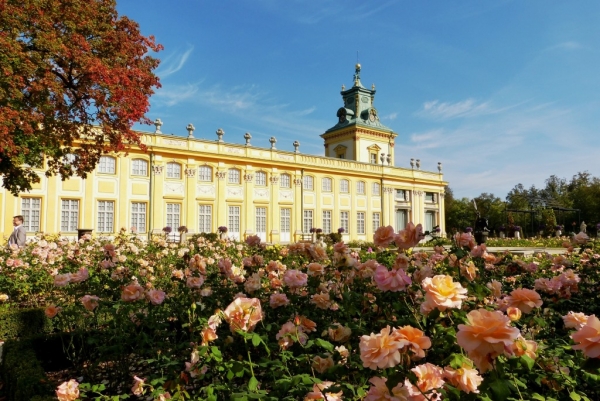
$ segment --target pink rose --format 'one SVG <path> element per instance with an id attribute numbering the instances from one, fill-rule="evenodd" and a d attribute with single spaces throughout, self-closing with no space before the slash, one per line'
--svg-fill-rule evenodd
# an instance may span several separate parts
<path id="1" fill-rule="evenodd" d="M 403 269 L 392 269 L 390 272 L 384 265 L 379 265 L 375 271 L 374 280 L 378 288 L 382 291 L 389 291 L 393 292 L 404 291 L 407 285 L 409 285 L 413 282 Z"/>
<path id="2" fill-rule="evenodd" d="M 248 236 L 245 241 L 247 245 L 251 246 L 259 246 L 261 243 L 261 238 L 257 235 L 250 235 L 252 236 Z"/>
<path id="3" fill-rule="evenodd" d="M 100 299 L 96 296 L 90 295 L 86 295 L 80 299 L 85 309 L 89 311 L 93 311 L 98 305 L 98 300 Z"/>
<path id="4" fill-rule="evenodd" d="M 150 289 L 152 290 L 147 291 L 146 295 L 150 302 L 154 305 L 158 305 L 162 304 L 167 294 L 163 291 L 154 289 Z"/>
<path id="5" fill-rule="evenodd" d="M 76 400 L 79 396 L 79 390 L 78 388 L 79 384 L 76 380 L 72 379 L 67 382 L 64 382 L 57 388 L 56 393 L 59 401 L 72 401 Z"/>
<path id="6" fill-rule="evenodd" d="M 277 293 L 272 293 L 270 297 L 270 301 L 269 303 L 272 309 L 273 308 L 277 308 L 279 307 L 288 305 L 290 301 L 289 300 L 286 295 L 287 294 Z"/>
<path id="7" fill-rule="evenodd" d="M 132 283 L 122 289 L 121 299 L 127 302 L 132 302 L 144 298 L 144 288 L 136 283 Z"/>
<path id="8" fill-rule="evenodd" d="M 394 228 L 391 226 L 380 226 L 376 231 L 373 238 L 375 246 L 386 248 L 394 241 L 395 233 Z"/>
<path id="9" fill-rule="evenodd" d="M 236 299 L 224 310 L 225 319 L 229 324 L 232 332 L 239 330 L 249 332 L 253 330 L 257 323 L 262 320 L 262 310 L 260 300 L 256 298 L 247 298 L 241 297 Z"/>
<path id="10" fill-rule="evenodd" d="M 542 306 L 543 302 L 539 294 L 535 290 L 519 288 L 512 291 L 506 299 L 507 305 L 518 308 L 524 313 L 530 313 L 533 308 L 538 308 Z"/>
<path id="11" fill-rule="evenodd" d="M 295 269 L 290 269 L 285 272 L 283 278 L 284 283 L 289 287 L 294 288 L 304 287 L 307 283 L 308 276 L 307 274 Z"/>
<path id="12" fill-rule="evenodd" d="M 411 248 L 415 246 L 424 238 L 423 229 L 421 224 L 415 225 L 411 222 L 409 222 L 404 230 L 402 230 L 394 237 L 394 241 L 396 245 L 399 249 L 407 249 Z"/>
<path id="13" fill-rule="evenodd" d="M 391 328 L 388 326 L 381 330 L 379 334 L 363 335 L 360 340 L 360 356 L 364 367 L 372 369 L 380 369 L 397 366 L 401 361 L 400 350 L 409 342 L 390 335 Z"/>
<path id="14" fill-rule="evenodd" d="M 86 267 L 82 267 L 76 273 L 72 273 L 70 277 L 70 281 L 75 283 L 82 282 L 88 279 L 89 277 L 89 272 Z"/>
<path id="15" fill-rule="evenodd" d="M 204 277 L 202 276 L 191 276 L 193 277 L 188 277 L 187 280 L 186 284 L 188 288 L 200 288 L 204 282 Z"/>
<path id="16" fill-rule="evenodd" d="M 47 307 L 44 312 L 45 314 L 48 318 L 52 318 L 56 316 L 61 310 L 63 308 L 52 305 L 51 305 Z"/>
<path id="17" fill-rule="evenodd" d="M 144 384 L 144 380 L 136 376 L 134 376 L 134 383 L 131 389 L 132 393 L 137 396 L 142 395 L 144 391 L 143 388 Z"/>
<path id="18" fill-rule="evenodd" d="M 67 274 L 57 274 L 54 278 L 54 285 L 57 287 L 63 287 L 69 284 L 71 278 L 71 274 L 69 273 L 65 273 Z"/>

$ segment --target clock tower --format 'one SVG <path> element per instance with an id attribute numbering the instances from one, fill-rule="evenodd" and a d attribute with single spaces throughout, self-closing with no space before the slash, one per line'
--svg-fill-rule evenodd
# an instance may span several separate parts
<path id="1" fill-rule="evenodd" d="M 380 123 L 379 114 L 373 104 L 376 90 L 374 84 L 370 89 L 364 88 L 360 80 L 361 65 L 356 63 L 353 86 L 347 91 L 343 85 L 341 93 L 344 106 L 336 110 L 337 124 L 320 136 L 324 139 L 325 156 L 346 159 L 375 164 L 394 165 L 394 141 L 397 135 L 393 130 Z"/>

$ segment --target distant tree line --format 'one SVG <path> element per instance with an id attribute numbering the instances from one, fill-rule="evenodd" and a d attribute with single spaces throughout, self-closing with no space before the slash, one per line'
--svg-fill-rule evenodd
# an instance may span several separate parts
<path id="1" fill-rule="evenodd" d="M 446 232 L 451 233 L 457 231 L 463 231 L 468 227 L 472 227 L 476 218 L 474 200 L 481 215 L 488 219 L 490 228 L 494 233 L 498 234 L 500 228 L 504 228 L 509 224 L 521 227 L 523 233 L 528 236 L 537 235 L 543 230 L 545 236 L 552 234 L 558 225 L 562 226 L 563 233 L 578 232 L 582 221 L 586 223 L 588 233 L 596 234 L 596 227 L 600 220 L 600 178 L 592 176 L 588 171 L 578 173 L 569 180 L 552 175 L 546 180 L 544 188 L 537 188 L 533 185 L 527 189 L 521 182 L 508 192 L 504 200 L 492 194 L 484 193 L 473 199 L 464 198 L 456 198 L 451 188 L 447 186 L 445 198 Z"/>

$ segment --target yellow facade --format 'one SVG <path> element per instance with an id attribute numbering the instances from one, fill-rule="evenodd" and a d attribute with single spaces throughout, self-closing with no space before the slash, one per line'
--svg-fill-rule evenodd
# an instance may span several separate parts
<path id="1" fill-rule="evenodd" d="M 43 169 L 39 171 L 41 182 L 28 192 L 16 197 L 0 188 L 1 223 L 6 238 L 12 231 L 12 216 L 20 214 L 25 217 L 25 225 L 30 236 L 40 232 L 76 237 L 79 229 L 92 229 L 94 234 L 109 236 L 122 229 L 144 236 L 160 233 L 168 225 L 176 233 L 179 226 L 186 226 L 190 233 L 215 232 L 219 226 L 228 227 L 228 236 L 238 239 L 257 234 L 265 241 L 275 243 L 293 242 L 308 236 L 310 228 L 320 228 L 326 233 L 344 228 L 343 240 L 371 240 L 374 232 L 380 225 L 392 225 L 397 230 L 403 229 L 407 222 L 422 223 L 427 230 L 436 225 L 444 232 L 443 192 L 446 185 L 441 172 L 432 172 L 394 167 L 394 142 L 397 134 L 382 124 L 373 103 L 375 89 L 366 89 L 360 83 L 360 66 L 357 65 L 353 88 L 341 92 L 345 106 L 337 111 L 338 123 L 322 135 L 326 157 L 300 153 L 296 141 L 293 152 L 276 150 L 274 137 L 271 148 L 251 147 L 249 134 L 245 145 L 224 142 L 222 129 L 217 131 L 217 141 L 194 139 L 191 125 L 189 138 L 162 135 L 158 119 L 156 133 L 142 133 L 142 140 L 148 150 L 132 149 L 127 156 L 104 156 L 94 172 L 85 179 L 73 178 L 63 181 L 58 177 L 45 177 Z"/>

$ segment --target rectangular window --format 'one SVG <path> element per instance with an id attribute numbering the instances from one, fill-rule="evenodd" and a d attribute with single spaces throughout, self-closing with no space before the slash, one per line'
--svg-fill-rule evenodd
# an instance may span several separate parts
<path id="1" fill-rule="evenodd" d="M 180 226 L 180 220 L 181 214 L 180 216 L 181 205 L 177 203 L 167 203 L 166 226 L 171 227 L 172 232 L 177 232 L 177 230 Z"/>
<path id="2" fill-rule="evenodd" d="M 228 209 L 228 229 L 230 232 L 239 234 L 240 232 L 240 207 L 238 206 L 229 206 Z"/>
<path id="3" fill-rule="evenodd" d="M 372 195 L 375 196 L 380 196 L 380 184 L 376 182 L 372 184 Z"/>
<path id="4" fill-rule="evenodd" d="M 134 159 L 132 162 L 132 175 L 141 176 L 147 176 L 148 174 L 148 163 L 146 160 L 138 159 Z"/>
<path id="5" fill-rule="evenodd" d="M 311 210 L 304 210 L 303 215 L 303 232 L 305 233 L 309 233 L 311 229 L 312 227 L 313 229 L 313 211 Z"/>
<path id="6" fill-rule="evenodd" d="M 360 180 L 357 184 L 357 194 L 364 195 L 365 193 L 365 182 L 361 181 Z"/>
<path id="7" fill-rule="evenodd" d="M 99 172 L 102 173 L 111 174 L 115 174 L 116 160 L 115 158 L 107 156 L 101 156 L 99 162 Z"/>
<path id="8" fill-rule="evenodd" d="M 200 166 L 198 172 L 198 177 L 199 181 L 211 182 L 212 180 L 212 168 L 209 166 Z"/>
<path id="9" fill-rule="evenodd" d="M 344 193 L 348 193 L 349 191 L 349 181 L 344 179 L 343 178 L 340 182 L 340 192 Z"/>
<path id="10" fill-rule="evenodd" d="M 267 184 L 267 176 L 265 172 L 257 172 L 256 175 L 256 185 L 259 186 L 266 186 Z"/>
<path id="11" fill-rule="evenodd" d="M 357 234 L 365 234 L 365 213 L 363 212 L 357 212 Z"/>
<path id="12" fill-rule="evenodd" d="M 23 226 L 25 227 L 27 232 L 36 232 L 40 231 L 40 222 L 41 202 L 41 198 L 22 198 L 21 207 L 21 213 L 24 218 Z"/>
<path id="13" fill-rule="evenodd" d="M 380 226 L 381 225 L 380 220 L 380 213 L 376 212 L 378 213 L 373 213 L 373 232 L 375 232 Z"/>
<path id="14" fill-rule="evenodd" d="M 256 207 L 255 211 L 256 223 L 256 232 L 259 233 L 266 233 L 267 229 L 267 208 L 263 207 Z"/>
<path id="15" fill-rule="evenodd" d="M 228 183 L 233 184 L 239 184 L 240 182 L 240 170 L 236 169 L 229 169 L 228 174 Z"/>
<path id="16" fill-rule="evenodd" d="M 114 232 L 114 201 L 98 201 L 98 222 L 97 231 L 103 233 L 110 233 Z"/>
<path id="17" fill-rule="evenodd" d="M 332 213 L 331 211 L 323 211 L 322 220 L 322 229 L 324 234 L 328 234 L 331 233 L 332 223 L 331 221 Z"/>
<path id="18" fill-rule="evenodd" d="M 370 153 L 370 163 L 373 164 L 377 164 L 377 154 L 375 153 Z"/>
<path id="19" fill-rule="evenodd" d="M 79 200 L 66 200 L 64 198 L 61 202 L 61 232 L 73 232 L 77 231 L 78 226 L 79 204 Z"/>
<path id="20" fill-rule="evenodd" d="M 343 212 L 340 212 L 340 228 L 342 228 L 344 229 L 344 233 L 347 234 L 349 233 L 349 212 L 345 211 L 341 211 Z"/>
<path id="21" fill-rule="evenodd" d="M 290 188 L 291 186 L 291 178 L 289 174 L 282 174 L 280 177 L 280 187 L 283 188 Z"/>
<path id="22" fill-rule="evenodd" d="M 181 165 L 177 163 L 172 162 L 168 162 L 170 163 L 167 163 L 167 167 L 166 172 L 167 170 L 166 176 L 167 178 L 180 179 L 181 177 Z"/>
<path id="23" fill-rule="evenodd" d="M 404 230 L 405 229 L 408 222 L 408 211 L 405 209 L 400 209 L 396 210 L 396 231 Z"/>
<path id="24" fill-rule="evenodd" d="M 305 190 L 309 190 L 312 191 L 314 186 L 314 180 L 312 176 L 304 176 L 303 185 Z"/>
<path id="25" fill-rule="evenodd" d="M 199 205 L 199 224 L 198 233 L 208 233 L 212 232 L 212 205 Z"/>
<path id="26" fill-rule="evenodd" d="M 331 192 L 332 190 L 332 182 L 331 178 L 323 178 L 322 181 L 322 191 L 327 192 Z"/>
<path id="27" fill-rule="evenodd" d="M 435 220 L 436 220 L 435 212 L 431 211 L 429 211 L 425 213 L 425 231 L 429 231 L 431 232 L 436 224 Z"/>
<path id="28" fill-rule="evenodd" d="M 405 201 L 406 199 L 406 194 L 405 196 L 406 191 L 402 189 L 396 189 L 395 193 L 396 191 L 395 199 L 399 201 Z"/>
<path id="29" fill-rule="evenodd" d="M 282 208 L 281 210 L 280 219 L 281 217 L 280 225 L 280 229 L 282 233 L 290 233 L 291 229 L 290 225 L 291 221 L 291 209 L 287 208 Z"/>
<path id="30" fill-rule="evenodd" d="M 435 194 L 432 192 L 425 192 L 425 202 L 434 203 L 435 203 Z"/>
<path id="31" fill-rule="evenodd" d="M 140 233 L 146 233 L 146 210 L 147 206 L 146 203 L 140 202 L 131 202 L 131 230 Z"/>

